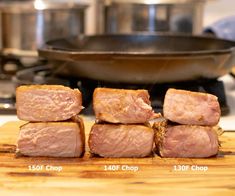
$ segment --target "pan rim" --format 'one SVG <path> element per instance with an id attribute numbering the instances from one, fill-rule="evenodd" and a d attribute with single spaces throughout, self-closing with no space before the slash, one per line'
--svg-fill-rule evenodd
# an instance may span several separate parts
<path id="1" fill-rule="evenodd" d="M 74 37 L 64 38 L 60 38 L 48 41 L 43 47 L 38 49 L 39 53 L 42 52 L 48 52 L 65 53 L 69 55 L 81 55 L 85 56 L 85 55 L 89 56 L 93 55 L 106 56 L 112 56 L 116 57 L 120 56 L 125 57 L 138 57 L 136 56 L 143 57 L 171 57 L 169 56 L 175 57 L 180 56 L 178 57 L 185 56 L 203 56 L 232 53 L 235 52 L 235 41 L 226 40 L 204 35 L 195 35 L 185 34 L 179 33 L 181 34 L 167 33 L 161 33 L 157 32 L 159 33 L 143 33 L 127 34 L 129 33 L 121 34 L 116 34 L 94 35 L 81 35 Z M 75 49 L 66 49 L 53 47 L 51 43 L 52 43 L 59 40 L 66 39 L 78 38 L 79 39 L 85 39 L 93 37 L 104 37 L 107 36 L 158 36 L 162 37 L 167 36 L 169 36 L 173 38 L 186 38 L 207 39 L 217 41 L 226 42 L 232 46 L 230 48 L 220 49 L 205 50 L 185 51 L 171 51 L 154 52 L 120 51 L 89 51 L 83 50 L 85 51 L 79 51 Z"/>

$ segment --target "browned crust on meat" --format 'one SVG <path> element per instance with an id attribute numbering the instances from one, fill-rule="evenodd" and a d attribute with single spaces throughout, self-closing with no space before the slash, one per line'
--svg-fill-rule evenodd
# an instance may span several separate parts
<path id="1" fill-rule="evenodd" d="M 162 145 L 165 138 L 165 136 L 167 132 L 167 127 L 176 126 L 177 126 L 177 123 L 176 125 L 172 125 L 170 121 L 166 120 L 162 120 L 164 121 L 156 122 L 154 123 L 152 129 L 153 127 L 154 133 L 154 137 L 156 148 L 156 153 L 158 153 L 161 157 L 163 156 L 161 150 L 162 152 Z M 222 135 L 223 133 L 223 132 L 222 128 L 218 126 L 213 126 L 215 127 L 209 127 L 212 129 L 209 131 L 213 132 L 219 136 Z M 178 126 L 188 126 L 190 130 L 190 126 L 193 127 L 198 125 L 180 125 L 178 124 Z M 221 143 L 218 136 L 217 142 L 218 140 L 219 147 Z M 210 126 L 206 126 L 204 127 L 208 127 Z"/>
<path id="2" fill-rule="evenodd" d="M 106 93 L 106 92 L 110 93 L 108 92 L 115 93 L 119 93 L 120 91 L 124 91 L 128 93 L 132 93 L 136 94 L 136 92 L 149 94 L 147 90 L 143 89 L 134 90 L 130 89 L 121 89 L 107 88 L 99 87 L 94 90 L 94 94 L 98 93 L 96 92 L 102 90 L 102 92 Z"/>
<path id="3" fill-rule="evenodd" d="M 143 94 L 147 95 L 147 99 L 144 99 L 144 101 L 148 104 L 150 104 L 151 103 L 149 99 L 150 97 L 150 96 L 147 90 L 143 89 L 134 90 L 128 89 L 121 89 L 105 88 L 97 88 L 94 90 L 93 97 L 93 101 L 99 91 L 102 91 L 102 93 L 116 93 L 125 92 L 127 94 L 132 94 L 136 95 L 136 93 Z"/>
<path id="4" fill-rule="evenodd" d="M 78 116 L 73 116 L 71 120 L 75 122 L 76 122 L 79 127 L 79 134 L 81 137 L 81 142 L 82 144 L 81 149 L 78 148 L 78 145 L 76 145 L 75 154 L 75 156 L 78 155 L 80 150 L 82 151 L 81 155 L 80 156 L 80 157 L 83 156 L 83 155 L 85 151 L 85 129 L 84 122 L 82 118 Z M 78 140 L 78 137 L 77 138 Z"/>
<path id="5" fill-rule="evenodd" d="M 72 90 L 71 88 L 61 85 L 23 85 L 18 87 L 17 86 L 17 91 L 24 91 L 38 89 L 53 90 Z"/>
<path id="6" fill-rule="evenodd" d="M 162 144 L 164 139 L 165 135 L 167 128 L 166 130 L 167 124 L 167 120 L 162 120 L 164 121 L 156 122 L 153 124 L 154 135 L 154 139 L 157 152 L 161 155 Z"/>
<path id="7" fill-rule="evenodd" d="M 204 96 L 202 97 L 208 96 L 213 97 L 217 100 L 218 98 L 214 95 L 206 93 L 200 92 L 196 92 L 185 90 L 170 88 L 169 88 L 167 92 L 172 93 L 182 94 L 184 95 L 186 94 L 191 96 L 193 96 L 191 95 L 200 97 Z"/>

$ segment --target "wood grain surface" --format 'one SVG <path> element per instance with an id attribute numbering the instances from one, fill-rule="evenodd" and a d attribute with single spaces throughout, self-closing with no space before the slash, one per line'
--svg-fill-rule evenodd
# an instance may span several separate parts
<path id="1" fill-rule="evenodd" d="M 63 195 L 160 195 L 235 195 L 235 132 L 226 132 L 220 137 L 221 143 L 220 152 L 217 157 L 202 159 L 183 159 L 161 158 L 156 155 L 146 158 L 104 158 L 92 157 L 89 153 L 88 147 L 83 158 L 46 158 L 16 157 L 14 152 L 17 136 L 19 131 L 19 127 L 23 122 L 9 122 L 0 128 L 0 196 L 11 195 L 17 196 L 38 195 L 48 195 L 52 194 Z M 208 171 L 195 171 L 191 170 L 191 166 L 208 166 Z M 62 167 L 62 171 L 48 171 L 45 166 Z M 33 171 L 28 168 L 34 165 L 44 166 L 41 171 Z M 111 166 L 116 164 L 119 169 L 115 171 L 105 171 L 105 167 Z M 175 171 L 174 166 L 178 167 L 184 165 L 189 168 L 185 171 Z M 138 171 L 123 171 L 126 166 L 134 168 L 138 168 Z M 92 122 L 86 122 L 86 134 L 89 133 Z"/>

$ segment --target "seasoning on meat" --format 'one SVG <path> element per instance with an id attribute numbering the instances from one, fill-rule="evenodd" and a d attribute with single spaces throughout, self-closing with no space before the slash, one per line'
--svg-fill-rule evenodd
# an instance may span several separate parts
<path id="1" fill-rule="evenodd" d="M 165 121 L 163 122 L 154 123 L 153 127 L 155 131 L 155 143 L 157 147 L 158 153 L 163 157 L 175 158 L 179 157 L 192 158 L 199 158 L 210 157 L 217 154 L 219 149 L 218 135 L 215 131 L 216 127 L 203 126 L 193 125 L 170 125 Z"/>

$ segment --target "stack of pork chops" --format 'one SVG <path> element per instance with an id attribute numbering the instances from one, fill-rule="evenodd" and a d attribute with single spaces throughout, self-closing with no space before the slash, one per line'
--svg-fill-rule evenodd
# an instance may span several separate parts
<path id="1" fill-rule="evenodd" d="M 96 120 L 90 131 L 88 142 L 91 153 L 104 157 L 146 157 L 152 154 L 154 139 L 158 155 L 165 157 L 209 157 L 217 154 L 219 147 L 218 136 L 216 132 L 218 122 L 220 118 L 220 108 L 218 100 L 216 96 L 210 94 L 186 91 L 182 90 L 170 89 L 166 92 L 163 109 L 164 118 L 158 118 L 162 116 L 153 112 L 148 91 L 144 90 L 132 90 L 101 88 L 96 88 L 93 95 L 93 104 Z M 82 109 L 82 96 L 79 90 L 74 90 L 67 87 L 56 85 L 34 85 L 18 87 L 16 93 L 17 115 L 19 119 L 29 122 L 21 127 L 17 143 L 17 150 L 20 154 L 28 156 L 67 157 L 79 157 L 83 156 L 85 149 L 85 142 L 84 125 L 82 119 L 77 116 Z M 151 127 L 150 120 L 155 121 Z"/>
<path id="2" fill-rule="evenodd" d="M 150 155 L 152 151 L 154 138 L 154 131 L 148 123 L 148 121 L 156 115 L 152 109 L 149 97 L 148 91 L 144 90 L 126 90 L 120 89 L 98 88 L 94 90 L 93 99 L 93 105 L 96 118 L 96 122 L 93 126 L 90 133 L 88 141 L 91 153 L 104 157 L 145 157 Z"/>
<path id="3" fill-rule="evenodd" d="M 23 155 L 32 156 L 64 157 L 80 157 L 84 153 L 85 147 L 85 138 L 83 120 L 77 116 L 82 109 L 82 96 L 79 90 L 75 90 L 59 85 L 34 85 L 32 86 L 24 86 L 18 87 L 16 93 L 17 115 L 19 119 L 29 122 L 21 127 L 17 143 L 17 151 Z"/>
<path id="4" fill-rule="evenodd" d="M 216 132 L 217 127 L 220 117 L 220 108 L 218 100 L 216 96 L 210 94 L 186 91 L 184 90 L 169 89 L 166 94 L 165 97 L 163 109 L 164 117 L 168 120 L 160 122 L 154 124 L 155 134 L 155 142 L 158 149 L 159 154 L 163 157 L 209 157 L 217 154 L 219 149 L 218 136 Z"/>

